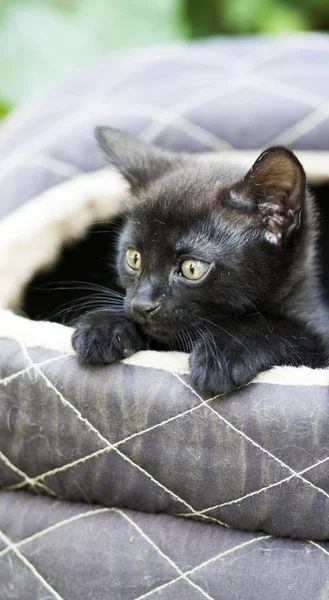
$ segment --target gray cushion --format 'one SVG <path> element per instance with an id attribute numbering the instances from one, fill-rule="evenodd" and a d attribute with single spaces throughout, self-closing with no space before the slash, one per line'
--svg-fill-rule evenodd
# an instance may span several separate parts
<path id="1" fill-rule="evenodd" d="M 30 107 L 21 109 L 8 120 L 0 130 L 0 217 L 46 188 L 76 173 L 76 169 L 91 170 L 101 167 L 103 160 L 92 137 L 95 124 L 107 124 L 138 134 L 144 139 L 174 150 L 208 151 L 229 148 L 255 148 L 270 144 L 285 143 L 299 149 L 328 149 L 329 127 L 327 66 L 329 58 L 329 42 L 327 36 L 318 34 L 298 34 L 275 37 L 220 38 L 199 43 L 179 44 L 123 54 L 108 59 L 53 90 Z"/>
<path id="2" fill-rule="evenodd" d="M 328 544 L 272 538 L 261 533 L 251 533 L 222 529 L 208 524 L 192 522 L 162 514 L 152 515 L 124 509 L 110 509 L 78 503 L 74 504 L 41 497 L 33 497 L 26 492 L 0 494 L 0 527 L 3 533 L 0 537 L 0 599 L 34 600 L 55 599 L 70 600 L 130 600 L 141 598 L 168 600 L 235 600 L 239 598 L 246 600 L 302 600 L 306 599 L 325 600 L 328 596 Z"/>

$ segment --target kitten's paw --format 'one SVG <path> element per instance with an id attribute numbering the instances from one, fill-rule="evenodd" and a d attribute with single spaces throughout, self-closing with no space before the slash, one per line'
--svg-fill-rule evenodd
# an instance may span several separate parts
<path id="1" fill-rule="evenodd" d="M 94 364 L 107 364 L 125 358 L 146 347 L 146 343 L 138 331 L 135 325 L 124 316 L 115 314 L 105 311 L 96 311 L 85 315 L 78 321 L 72 337 L 72 343 L 73 347 L 77 353 L 80 362 Z"/>
<path id="2" fill-rule="evenodd" d="M 227 346 L 225 351 L 212 352 L 203 341 L 199 341 L 194 347 L 190 357 L 190 368 L 192 377 L 201 392 L 217 394 L 222 394 L 230 392 L 236 388 L 246 384 L 254 378 L 258 372 L 257 368 L 250 359 L 249 355 L 246 357 L 244 352 L 235 351 L 234 354 Z"/>
<path id="3" fill-rule="evenodd" d="M 230 371 L 226 362 L 223 357 L 219 357 L 219 353 L 214 353 L 209 350 L 203 341 L 199 341 L 194 347 L 190 355 L 190 365 L 191 375 L 199 391 L 206 393 L 221 394 L 231 391 L 235 386 L 233 381 L 230 375 Z"/>

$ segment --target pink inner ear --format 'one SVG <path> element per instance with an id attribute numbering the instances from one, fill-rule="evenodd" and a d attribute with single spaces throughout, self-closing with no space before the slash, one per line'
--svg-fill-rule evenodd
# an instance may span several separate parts
<path id="1" fill-rule="evenodd" d="M 305 174 L 302 166 L 294 154 L 288 149 L 281 147 L 275 147 L 264 151 L 259 157 L 244 178 L 233 187 L 230 194 L 231 203 L 242 210 L 245 206 L 251 219 L 254 214 L 254 224 L 261 229 L 266 240 L 278 246 L 295 228 L 299 228 L 303 204 L 305 200 L 306 184 Z"/>
<path id="2" fill-rule="evenodd" d="M 294 222 L 294 214 L 292 210 L 288 209 L 283 199 L 279 200 L 277 194 L 273 197 L 278 202 L 265 202 L 258 205 L 262 225 L 265 226 L 267 231 L 265 235 L 266 239 L 270 242 L 277 245 L 281 243 L 283 232 L 289 231 Z"/>

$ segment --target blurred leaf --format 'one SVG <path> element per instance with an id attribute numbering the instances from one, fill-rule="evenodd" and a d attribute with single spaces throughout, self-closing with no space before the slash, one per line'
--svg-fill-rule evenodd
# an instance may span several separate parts
<path id="1" fill-rule="evenodd" d="M 257 31 L 257 23 L 259 16 L 259 12 L 263 13 L 263 6 L 265 1 L 267 8 L 269 1 L 271 4 L 272 0 L 248 0 L 248 3 L 244 0 L 232 0 L 229 2 L 224 2 L 221 0 L 217 0 L 217 20 L 222 19 L 222 21 L 225 26 L 226 31 L 234 33 L 236 32 L 247 33 Z"/>
<path id="2" fill-rule="evenodd" d="M 299 10 L 285 2 L 278 0 L 230 0 L 230 2 L 224 2 L 221 0 L 217 0 L 218 19 L 224 23 L 227 31 L 239 33 L 273 32 L 308 29 L 308 22 L 302 11 Z"/>
<path id="3" fill-rule="evenodd" d="M 0 100 L 0 119 L 1 119 L 5 116 L 11 111 L 12 107 L 7 103 Z"/>
<path id="4" fill-rule="evenodd" d="M 303 10 L 307 16 L 310 22 L 313 29 L 319 30 L 323 30 L 328 31 L 329 27 L 329 0 L 293 0 L 293 3 L 298 10 Z"/>
<path id="5" fill-rule="evenodd" d="M 202 37 L 211 35 L 215 35 L 218 31 L 219 27 L 217 15 L 217 8 L 215 0 L 203 0 L 201 3 L 200 0 L 186 0 L 183 14 L 189 24 L 190 32 L 193 37 Z"/>
<path id="6" fill-rule="evenodd" d="M 278 3 L 272 7 L 268 14 L 268 18 L 264 22 L 259 24 L 264 32 L 271 32 L 276 33 L 281 32 L 305 30 L 309 29 L 309 24 L 307 19 L 303 12 L 291 6 Z"/>

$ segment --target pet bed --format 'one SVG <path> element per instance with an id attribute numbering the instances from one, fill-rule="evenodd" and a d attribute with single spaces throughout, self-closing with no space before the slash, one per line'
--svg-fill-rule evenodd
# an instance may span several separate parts
<path id="1" fill-rule="evenodd" d="M 321 258 L 326 286 L 329 214 L 326 202 L 329 183 L 328 38 L 319 34 L 277 37 L 223 38 L 190 44 L 181 44 L 117 56 L 72 79 L 31 105 L 19 110 L 3 124 L 0 134 L 0 599 L 39 600 L 44 598 L 110 600 L 146 598 L 199 600 L 204 597 L 216 600 L 329 599 L 329 441 L 328 371 L 284 367 L 260 374 L 254 382 L 224 397 L 200 396 L 189 379 L 187 354 L 146 351 L 108 367 L 80 367 L 70 345 L 71 328 L 64 323 L 60 306 L 68 289 L 56 281 L 97 281 L 108 260 L 108 253 L 129 188 L 116 171 L 105 166 L 93 137 L 93 128 L 100 123 L 122 128 L 169 149 L 219 153 L 219 159 L 251 165 L 260 148 L 282 142 L 295 148 L 317 193 L 322 220 Z M 72 307 L 86 293 L 75 286 Z"/>

